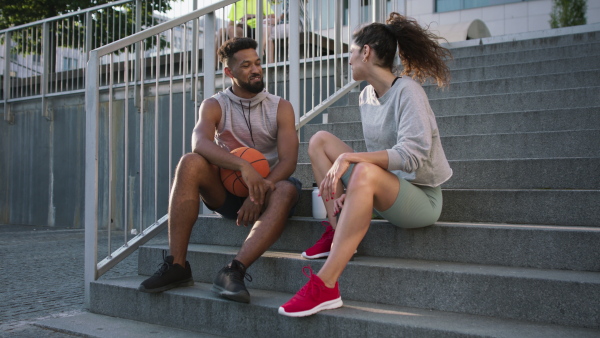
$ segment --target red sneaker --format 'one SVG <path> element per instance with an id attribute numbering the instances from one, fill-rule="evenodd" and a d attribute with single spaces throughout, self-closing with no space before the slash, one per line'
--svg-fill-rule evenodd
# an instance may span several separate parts
<path id="1" fill-rule="evenodd" d="M 322 236 L 314 245 L 305 251 L 301 254 L 303 258 L 309 259 L 313 259 L 325 257 L 328 257 L 330 252 L 335 230 L 332 227 L 328 221 L 321 221 L 322 225 L 327 227 L 326 228 L 325 232 Z"/>
<path id="2" fill-rule="evenodd" d="M 341 307 L 343 303 L 340 295 L 338 282 L 337 281 L 334 288 L 327 288 L 324 283 L 317 275 L 313 274 L 312 269 L 308 266 L 304 266 L 303 271 L 304 275 L 309 277 L 309 281 L 299 290 L 297 294 L 286 303 L 279 308 L 278 313 L 282 315 L 293 317 L 302 317 L 312 315 L 320 311 L 325 310 L 333 309 Z M 309 274 L 306 273 L 307 269 Z"/>

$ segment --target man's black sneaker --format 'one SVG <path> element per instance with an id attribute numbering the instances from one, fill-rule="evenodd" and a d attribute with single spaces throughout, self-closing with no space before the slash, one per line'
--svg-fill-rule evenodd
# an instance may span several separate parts
<path id="1" fill-rule="evenodd" d="M 226 266 L 219 271 L 213 282 L 212 291 L 225 298 L 239 302 L 248 303 L 250 302 L 250 296 L 244 282 L 245 277 L 250 283 L 252 280 L 251 276 L 246 273 L 246 267 L 240 262 L 236 260 L 233 260 L 230 265 Z"/>
<path id="2" fill-rule="evenodd" d="M 140 292 L 155 293 L 162 292 L 177 287 L 188 286 L 192 286 L 194 283 L 189 262 L 186 261 L 185 268 L 178 264 L 173 264 L 173 256 L 166 256 L 159 269 L 155 272 L 153 276 L 142 282 L 138 288 Z"/>

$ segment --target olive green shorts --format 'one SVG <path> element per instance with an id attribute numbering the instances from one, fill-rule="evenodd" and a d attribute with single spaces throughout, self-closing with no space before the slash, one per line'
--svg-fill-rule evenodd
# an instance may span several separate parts
<path id="1" fill-rule="evenodd" d="M 396 175 L 400 183 L 400 188 L 395 201 L 391 207 L 384 211 L 374 210 L 380 216 L 396 226 L 403 228 L 418 228 L 427 226 L 435 223 L 440 217 L 442 206 L 442 194 L 441 187 L 431 187 L 415 185 Z M 354 167 L 352 163 L 341 179 L 346 188 L 351 179 L 351 174 Z"/>

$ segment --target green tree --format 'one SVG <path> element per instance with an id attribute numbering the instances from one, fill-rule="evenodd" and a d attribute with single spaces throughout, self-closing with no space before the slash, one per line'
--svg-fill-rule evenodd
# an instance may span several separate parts
<path id="1" fill-rule="evenodd" d="M 573 26 L 586 24 L 586 18 L 587 0 L 553 0 L 553 9 L 552 9 L 550 22 L 551 28 L 556 28 Z"/>
<path id="2" fill-rule="evenodd" d="M 0 0 L 0 30 L 92 7 L 113 2 L 108 0 Z M 92 14 L 93 35 L 92 48 L 96 48 L 132 34 L 135 30 L 136 23 L 135 12 L 135 0 L 109 10 L 105 9 L 96 11 Z M 66 47 L 77 48 L 85 45 L 84 41 L 86 29 L 85 15 L 81 15 L 56 21 L 51 25 L 50 39 L 51 55 L 56 47 Z M 24 53 L 41 53 L 43 40 L 42 34 L 36 34 L 29 30 L 13 31 L 11 35 L 13 52 Z M 157 12 L 165 13 L 171 9 L 170 1 L 183 1 L 181 0 L 144 0 L 142 4 L 142 29 L 152 26 L 156 21 L 153 14 Z M 147 50 L 153 48 L 156 44 L 156 39 L 148 39 L 145 45 Z M 162 37 L 160 42 L 161 48 L 167 47 L 167 43 Z"/>

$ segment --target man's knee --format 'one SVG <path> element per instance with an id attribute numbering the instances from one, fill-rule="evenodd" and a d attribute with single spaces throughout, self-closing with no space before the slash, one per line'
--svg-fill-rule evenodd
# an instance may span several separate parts
<path id="1" fill-rule="evenodd" d="M 187 153 L 181 157 L 176 169 L 176 173 L 180 175 L 188 173 L 193 174 L 199 174 L 206 171 L 210 170 L 211 166 L 209 162 L 202 156 L 196 153 Z"/>
<path id="2" fill-rule="evenodd" d="M 283 180 L 276 183 L 275 186 L 276 188 L 271 195 L 271 199 L 275 202 L 279 204 L 283 202 L 287 202 L 287 203 L 291 204 L 297 200 L 298 196 L 298 192 L 296 186 L 288 180 Z"/>

